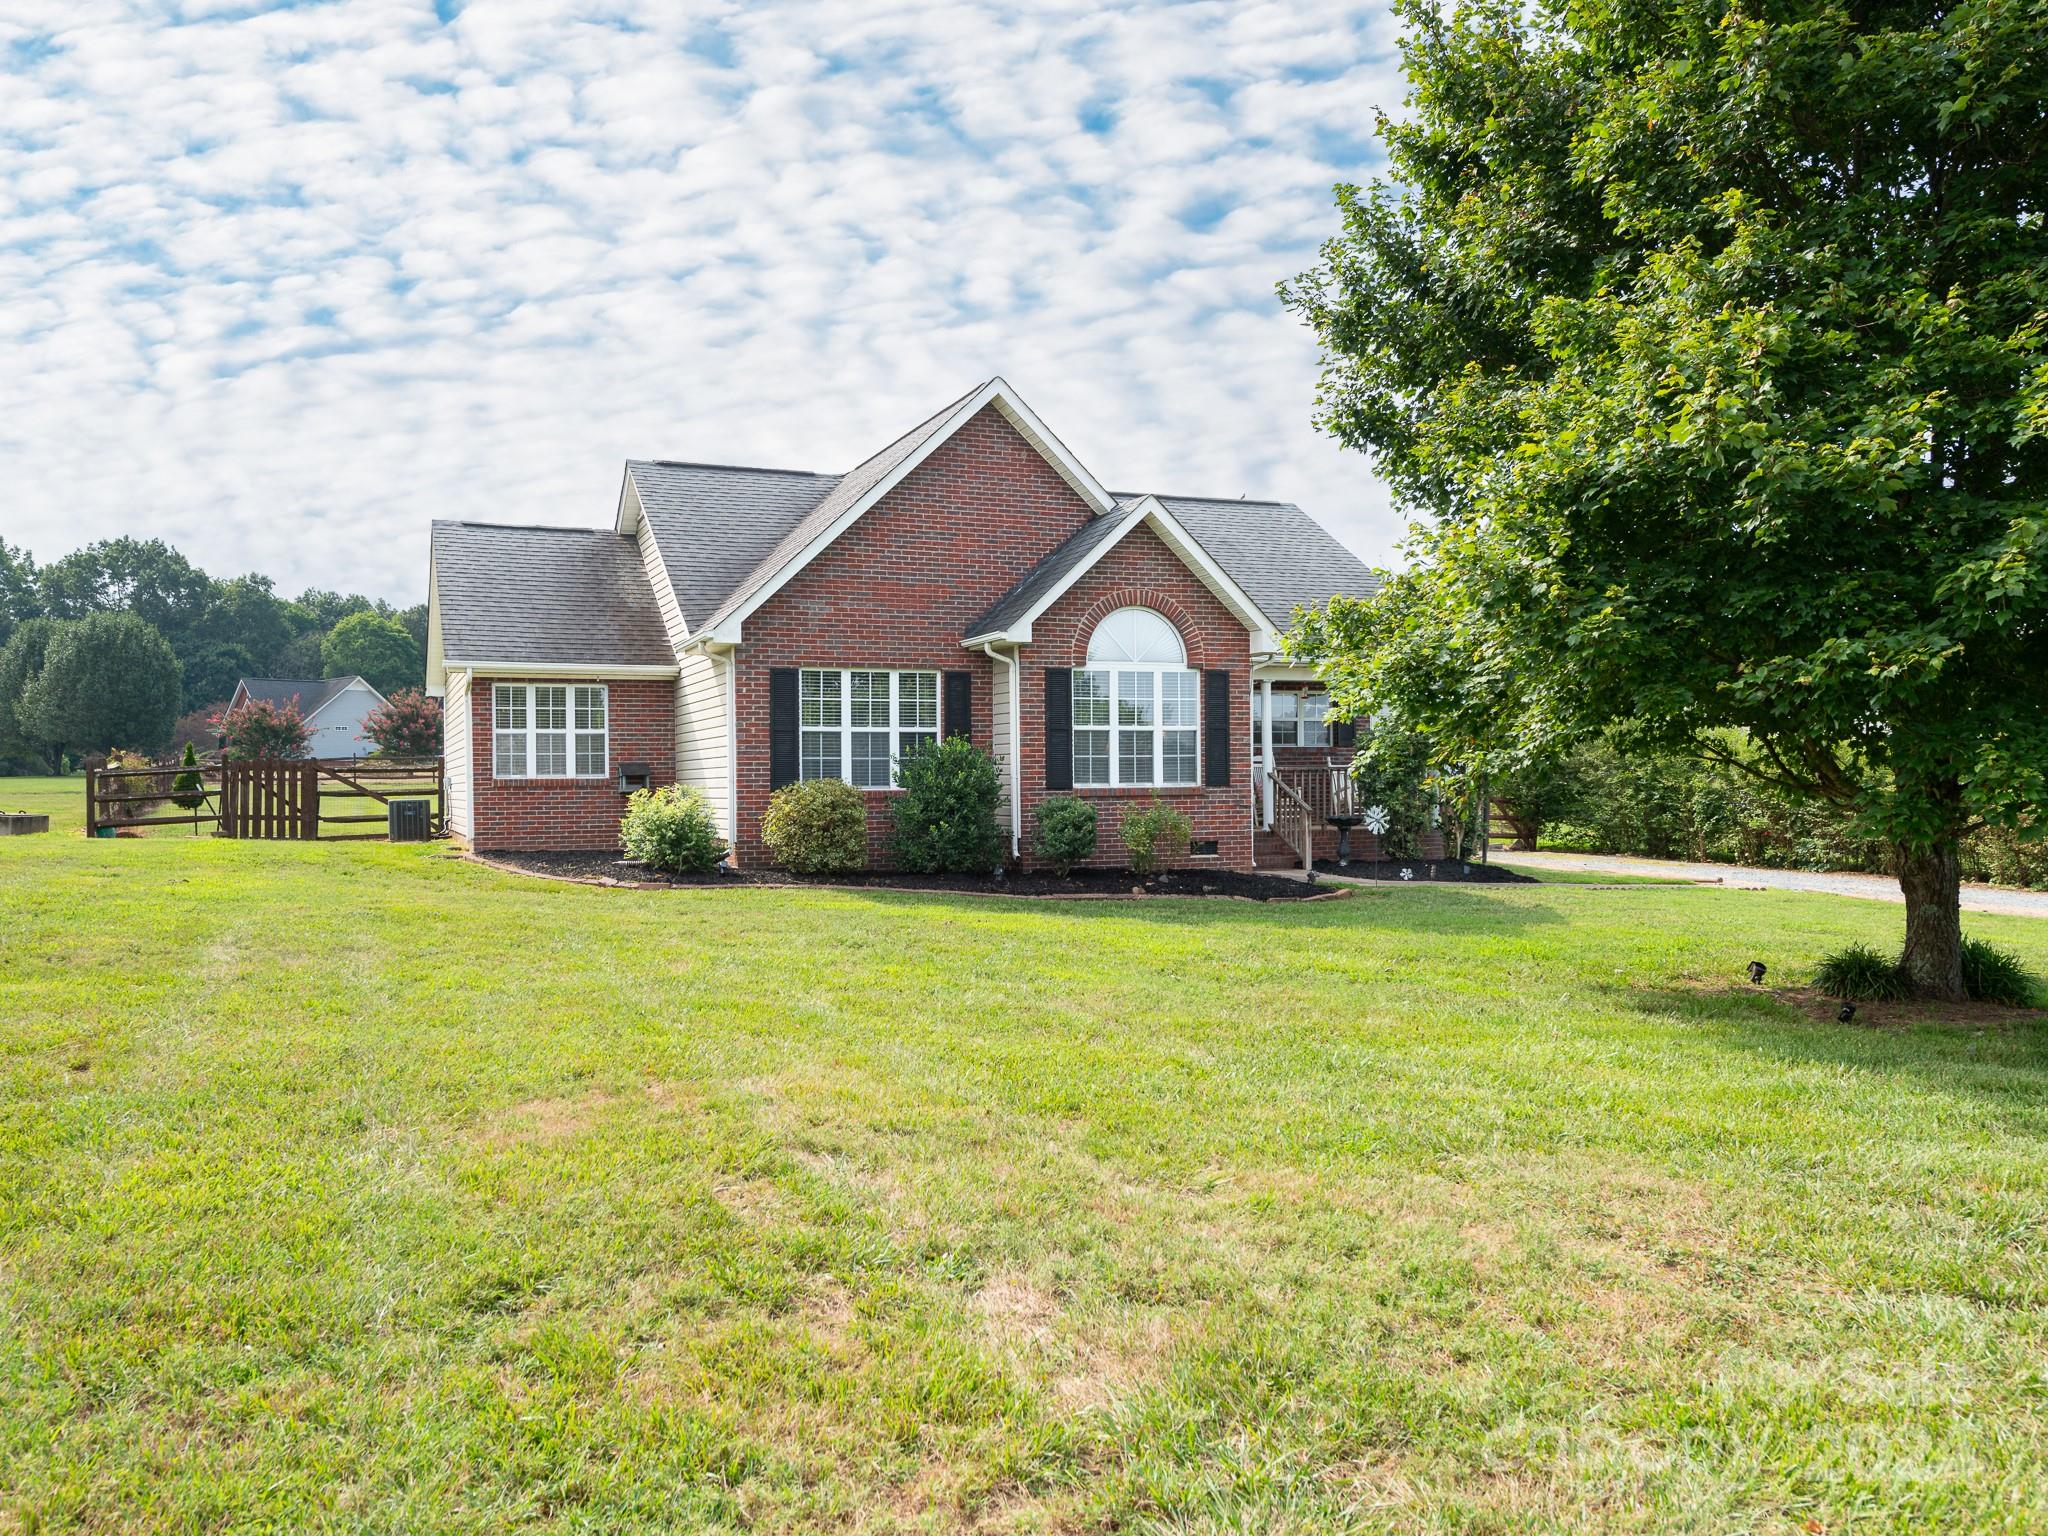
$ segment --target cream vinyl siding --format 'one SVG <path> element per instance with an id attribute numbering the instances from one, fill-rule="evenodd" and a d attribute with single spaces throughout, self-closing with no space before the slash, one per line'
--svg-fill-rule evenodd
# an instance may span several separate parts
<path id="1" fill-rule="evenodd" d="M 1007 824 L 1012 819 L 1009 805 L 1014 788 L 1015 766 L 1011 736 L 1011 712 L 1010 695 L 1013 667 L 1002 661 L 991 660 L 989 669 L 991 676 L 991 694 L 992 754 L 999 766 L 999 777 L 1003 791 L 1003 807 L 1000 818 Z"/>
<path id="2" fill-rule="evenodd" d="M 672 648 L 679 650 L 689 635 L 668 571 L 656 545 L 650 521 L 640 513 L 636 491 L 629 482 L 627 495 L 633 499 L 633 511 L 638 523 L 636 539 L 639 553 L 651 586 L 667 637 Z"/>
<path id="3" fill-rule="evenodd" d="M 717 823 L 729 840 L 734 837 L 726 674 L 731 663 L 716 661 L 699 651 L 681 657 L 676 699 L 678 780 L 701 789 L 710 801 Z"/>
<path id="4" fill-rule="evenodd" d="M 473 840 L 472 766 L 469 693 L 471 678 L 467 671 L 448 674 L 443 701 L 445 823 L 449 830 L 467 840 Z"/>

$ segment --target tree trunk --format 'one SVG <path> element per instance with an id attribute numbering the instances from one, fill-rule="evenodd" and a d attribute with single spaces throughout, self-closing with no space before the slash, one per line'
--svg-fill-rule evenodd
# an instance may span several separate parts
<path id="1" fill-rule="evenodd" d="M 1958 848 L 1953 838 L 1928 845 L 1897 845 L 1893 852 L 1906 910 L 1906 937 L 1900 965 L 1917 993 L 1924 997 L 1945 1001 L 1963 1001 L 1959 895 L 1960 877 Z"/>

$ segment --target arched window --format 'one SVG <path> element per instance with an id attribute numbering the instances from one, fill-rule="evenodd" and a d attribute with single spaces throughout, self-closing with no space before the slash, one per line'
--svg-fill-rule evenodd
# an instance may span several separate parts
<path id="1" fill-rule="evenodd" d="M 1155 611 L 1134 607 L 1116 610 L 1102 620 L 1090 638 L 1086 666 L 1072 673 L 1074 785 L 1104 787 L 1197 784 L 1199 748 L 1199 675 L 1187 667 L 1185 650 L 1175 627 Z"/>

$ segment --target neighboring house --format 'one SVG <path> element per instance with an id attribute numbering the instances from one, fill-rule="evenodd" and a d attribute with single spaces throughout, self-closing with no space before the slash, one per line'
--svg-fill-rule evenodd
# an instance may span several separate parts
<path id="1" fill-rule="evenodd" d="M 377 749 L 364 730 L 367 717 L 387 700 L 360 675 L 326 679 L 240 679 L 228 706 L 231 710 L 246 701 L 266 702 L 282 707 L 296 701 L 309 730 L 306 757 L 320 759 L 366 756 Z"/>
<path id="2" fill-rule="evenodd" d="M 1190 816 L 1196 856 L 1234 868 L 1284 856 L 1270 841 L 1269 768 L 1348 757 L 1348 734 L 1327 724 L 1311 672 L 1285 664 L 1278 649 L 1296 608 L 1374 590 L 1368 569 L 1292 504 L 1109 492 L 1001 378 L 958 399 L 853 470 L 838 475 L 661 461 L 628 461 L 610 529 L 434 522 L 430 543 L 428 690 L 444 696 L 449 828 L 478 848 L 611 848 L 630 784 L 680 780 L 703 788 L 740 864 L 765 863 L 760 820 L 774 789 L 805 777 L 840 777 L 868 791 L 871 854 L 885 863 L 893 761 L 939 733 L 965 733 L 1000 761 L 1011 852 L 1029 863 L 1033 807 L 1047 795 L 1075 793 L 1101 802 L 1100 862 L 1120 865 L 1119 809 L 1159 794 Z"/>

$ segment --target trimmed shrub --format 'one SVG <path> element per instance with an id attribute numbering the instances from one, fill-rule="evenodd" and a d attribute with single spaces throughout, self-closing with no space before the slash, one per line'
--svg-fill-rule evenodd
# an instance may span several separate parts
<path id="1" fill-rule="evenodd" d="M 1075 865 L 1092 856 L 1097 849 L 1098 821 L 1094 805 L 1076 796 L 1055 796 L 1040 802 L 1035 812 L 1036 829 L 1033 844 L 1033 854 L 1051 866 L 1058 875 L 1065 877 Z"/>
<path id="2" fill-rule="evenodd" d="M 1187 816 L 1155 797 L 1144 810 L 1124 813 L 1118 830 L 1126 849 L 1131 872 L 1148 878 L 1187 853 L 1192 835 L 1192 824 Z"/>
<path id="3" fill-rule="evenodd" d="M 1815 984 L 1823 994 L 1851 1001 L 1890 1001 L 1906 997 L 1911 990 L 1896 961 L 1863 944 L 1851 944 L 1824 957 L 1815 971 Z"/>
<path id="4" fill-rule="evenodd" d="M 789 871 L 802 874 L 836 874 L 864 869 L 867 858 L 867 816 L 863 792 L 837 779 L 818 779 L 790 784 L 772 794 L 761 824 L 763 839 L 776 862 Z"/>
<path id="5" fill-rule="evenodd" d="M 895 774 L 901 790 L 892 801 L 892 849 L 904 869 L 918 873 L 987 874 L 1003 862 L 1004 842 L 997 816 L 1002 784 L 993 757 L 964 737 L 955 736 L 905 753 Z"/>
<path id="6" fill-rule="evenodd" d="M 1963 982 L 1967 995 L 1972 999 L 2013 1006 L 2030 1006 L 2040 993 L 2037 982 L 2015 954 L 1987 942 L 1965 936 L 1961 942 Z"/>
<path id="7" fill-rule="evenodd" d="M 626 854 L 652 868 L 679 874 L 709 873 L 725 855 L 728 847 L 717 831 L 712 810 L 702 791 L 693 786 L 673 784 L 636 791 L 629 799 L 620 830 L 621 845 Z"/>
<path id="8" fill-rule="evenodd" d="M 189 740 L 184 746 L 180 771 L 172 781 L 172 803 L 185 810 L 195 810 L 204 802 L 203 783 L 199 760 L 194 746 Z"/>

